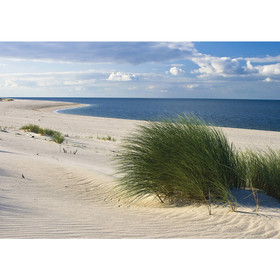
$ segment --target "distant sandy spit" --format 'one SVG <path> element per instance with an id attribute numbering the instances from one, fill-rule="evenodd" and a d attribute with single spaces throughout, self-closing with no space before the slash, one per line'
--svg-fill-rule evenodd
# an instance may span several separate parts
<path id="1" fill-rule="evenodd" d="M 238 212 L 231 212 L 229 207 L 216 206 L 212 208 L 212 215 L 208 215 L 207 206 L 195 206 L 175 207 L 154 202 L 149 204 L 141 203 L 133 204 L 114 198 L 113 191 L 116 181 L 115 168 L 112 160 L 119 151 L 122 138 L 134 131 L 138 124 L 146 124 L 140 121 L 71 115 L 53 112 L 56 110 L 85 105 L 62 102 L 23 100 L 15 100 L 11 102 L 0 102 L 0 238 L 7 238 L 280 238 L 280 203 L 269 196 L 260 195 L 260 209 L 256 214 L 254 200 L 250 194 L 243 190 L 236 193 L 239 203 Z M 269 146 L 274 149 L 280 149 L 280 132 L 226 128 L 222 129 L 230 141 L 242 149 L 250 148 L 265 149 Z M 27 124 L 35 124 L 62 132 L 67 140 L 60 146 L 47 137 L 23 131 L 20 127 Z M 110 136 L 117 141 L 106 141 L 101 138 Z"/>

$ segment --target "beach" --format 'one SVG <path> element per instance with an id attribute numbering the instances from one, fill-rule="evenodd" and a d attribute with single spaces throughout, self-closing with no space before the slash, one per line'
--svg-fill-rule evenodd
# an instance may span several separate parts
<path id="1" fill-rule="evenodd" d="M 113 160 L 118 153 L 123 137 L 133 132 L 139 124 L 146 124 L 142 121 L 60 114 L 56 110 L 85 105 L 63 102 L 24 100 L 16 100 L 9 102 L 0 102 L 0 214 L 0 238 L 215 238 L 280 238 L 280 206 L 279 201 L 263 194 L 259 195 L 260 209 L 256 213 L 254 200 L 248 191 L 242 190 L 235 194 L 239 203 L 236 213 L 228 207 L 216 205 L 212 207 L 212 215 L 209 215 L 206 205 L 191 205 L 180 207 L 162 204 L 156 200 L 149 203 L 142 202 L 128 203 L 114 196 L 114 187 L 117 181 L 116 168 Z M 280 132 L 230 128 L 221 128 L 229 140 L 242 149 L 250 148 L 266 150 L 268 146 L 273 149 L 280 149 Z M 48 137 L 21 130 L 22 125 L 36 124 L 41 127 L 56 130 L 65 135 L 65 142 L 60 145 L 54 142 Z M 111 140 L 102 140 L 109 136 Z"/>

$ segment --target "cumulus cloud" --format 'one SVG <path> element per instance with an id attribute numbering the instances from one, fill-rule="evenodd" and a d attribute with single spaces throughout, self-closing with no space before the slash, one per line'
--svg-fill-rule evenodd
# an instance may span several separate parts
<path id="1" fill-rule="evenodd" d="M 268 76 L 271 75 L 279 75 L 280 73 L 280 63 L 276 63 L 278 64 L 272 64 L 259 66 L 255 66 L 256 69 L 258 70 L 259 74 Z"/>
<path id="2" fill-rule="evenodd" d="M 225 77 L 242 76 L 248 76 L 252 75 L 263 76 L 280 75 L 280 63 L 271 64 L 263 65 L 252 65 L 252 61 L 241 57 L 240 58 L 220 57 L 215 57 L 208 55 L 198 54 L 192 58 L 192 61 L 200 67 L 191 73 L 196 73 L 201 74 L 200 77 L 205 77 L 213 75 Z"/>
<path id="3" fill-rule="evenodd" d="M 220 75 L 222 76 L 241 75 L 247 72 L 241 64 L 239 58 L 221 57 L 215 57 L 208 55 L 200 55 L 193 58 L 192 57 L 192 61 L 200 67 L 192 72 L 195 73 L 199 73 L 203 75 Z"/>
<path id="4" fill-rule="evenodd" d="M 120 72 L 114 72 L 110 74 L 107 80 L 112 81 L 130 81 L 136 78 L 137 77 L 133 74 L 128 74 Z"/>
<path id="5" fill-rule="evenodd" d="M 170 74 L 175 76 L 179 75 L 183 75 L 185 72 L 185 71 L 178 67 L 174 66 L 175 67 L 171 67 L 167 73 L 171 73 Z"/>
<path id="6" fill-rule="evenodd" d="M 280 55 L 276 55 L 278 56 L 270 56 L 260 57 L 256 57 L 244 58 L 247 60 L 252 61 L 250 62 L 261 63 L 273 63 L 280 62 Z"/>

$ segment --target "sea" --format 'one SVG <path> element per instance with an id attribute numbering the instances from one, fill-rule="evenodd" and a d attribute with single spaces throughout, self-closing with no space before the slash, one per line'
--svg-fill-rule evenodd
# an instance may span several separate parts
<path id="1" fill-rule="evenodd" d="M 165 118 L 173 118 L 179 115 L 194 115 L 205 120 L 206 122 L 217 126 L 239 128 L 263 130 L 276 131 L 280 131 L 280 100 L 255 100 L 233 99 L 187 99 L 133 98 L 49 98 L 16 98 L 21 99 L 46 100 L 72 102 L 86 104 L 89 106 L 77 108 L 60 110 L 58 112 L 64 114 L 71 114 L 91 116 L 137 120 L 145 120 L 154 121 L 161 120 Z"/>

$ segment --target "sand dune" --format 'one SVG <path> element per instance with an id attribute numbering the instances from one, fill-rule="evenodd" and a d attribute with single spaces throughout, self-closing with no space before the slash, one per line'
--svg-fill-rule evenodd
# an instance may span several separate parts
<path id="1" fill-rule="evenodd" d="M 22 100 L 16 100 L 12 102 L 0 102 L 0 214 L 0 238 L 7 238 L 280 238 L 280 206 L 279 202 L 265 195 L 260 195 L 260 209 L 256 214 L 254 201 L 245 190 L 236 192 L 239 203 L 238 212 L 231 212 L 230 207 L 214 206 L 210 217 L 206 205 L 196 206 L 174 207 L 154 202 L 149 204 L 141 203 L 133 204 L 114 198 L 112 190 L 116 182 L 115 169 L 112 160 L 117 153 L 123 136 L 134 130 L 139 121 L 57 114 L 53 110 L 77 105 L 58 102 Z M 268 146 L 280 149 L 280 132 L 275 132 L 225 128 L 223 129 L 229 140 L 241 148 L 251 147 L 264 149 Z M 66 142 L 60 146 L 46 137 L 22 131 L 19 127 L 30 123 L 57 130 L 67 135 Z M 116 142 L 97 139 L 97 137 L 109 136 L 116 138 Z"/>

